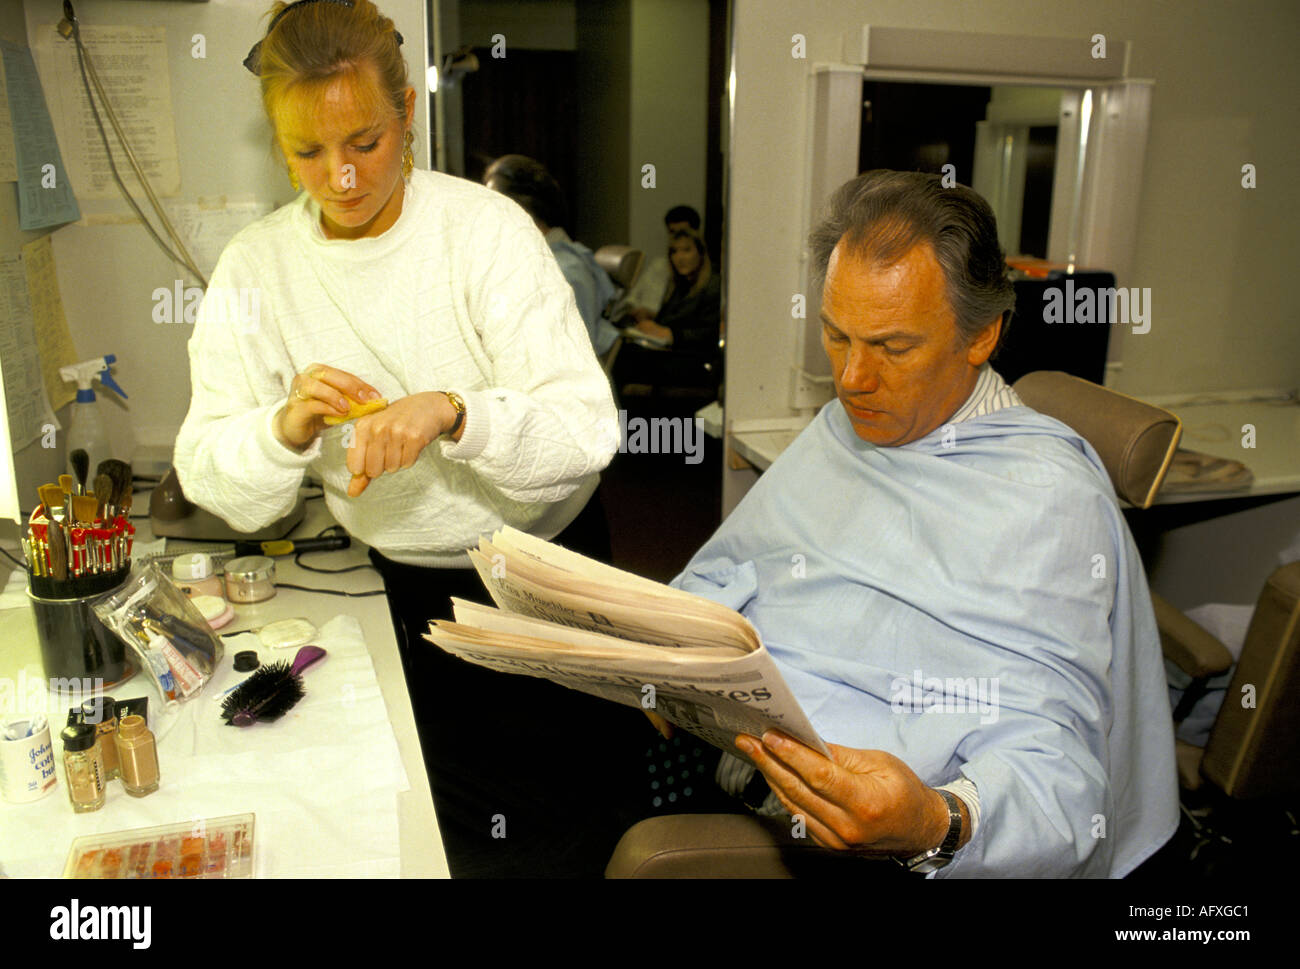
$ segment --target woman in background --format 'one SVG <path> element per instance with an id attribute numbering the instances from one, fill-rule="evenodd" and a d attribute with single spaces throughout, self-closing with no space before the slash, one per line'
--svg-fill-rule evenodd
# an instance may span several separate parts
<path id="1" fill-rule="evenodd" d="M 209 292 L 252 292 L 259 311 L 253 322 L 225 319 L 222 299 L 204 299 L 189 347 L 193 400 L 176 444 L 175 465 L 186 496 L 244 531 L 266 526 L 291 510 L 308 467 L 322 480 L 326 503 L 338 522 L 367 545 L 386 586 L 452 874 L 527 874 L 583 868 L 571 843 L 573 799 L 585 804 L 590 758 L 617 749 L 622 724 L 644 736 L 644 720 L 628 710 L 531 678 L 496 674 L 454 658 L 419 638 L 433 618 L 450 617 L 450 596 L 482 600 L 485 594 L 464 550 L 505 523 L 607 560 L 608 532 L 592 492 L 619 442 L 613 401 L 568 288 L 538 230 L 516 205 L 481 185 L 413 167 L 414 96 L 394 25 L 368 0 L 302 0 L 273 5 L 268 33 L 244 62 L 260 79 L 263 103 L 298 198 L 239 232 L 222 253 Z M 583 725 L 596 739 L 577 757 L 573 745 L 547 737 L 547 722 L 557 732 Z M 380 397 L 388 407 L 335 428 L 323 420 Z M 557 751 L 549 760 L 517 757 L 521 735 Z M 511 820 L 509 841 L 491 839 L 492 817 L 504 813 Z"/>
<path id="2" fill-rule="evenodd" d="M 620 351 L 614 370 L 615 386 L 631 384 L 716 387 L 721 378 L 721 280 L 712 270 L 706 244 L 698 233 L 688 230 L 673 233 L 670 239 L 669 259 L 673 272 L 664 300 L 654 319 L 644 319 L 624 332 L 631 338 Z M 647 345 L 637 345 L 637 335 L 648 336 Z"/>
<path id="3" fill-rule="evenodd" d="M 669 258 L 673 273 L 664 301 L 654 319 L 643 320 L 634 328 L 682 352 L 703 353 L 717 352 L 721 318 L 720 306 L 721 294 L 720 278 L 713 273 L 705 242 L 699 234 L 688 230 L 674 232 L 670 239 Z"/>

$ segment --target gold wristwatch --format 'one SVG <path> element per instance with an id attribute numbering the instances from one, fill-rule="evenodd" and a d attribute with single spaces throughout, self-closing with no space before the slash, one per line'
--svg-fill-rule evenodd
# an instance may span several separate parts
<path id="1" fill-rule="evenodd" d="M 452 425 L 444 434 L 447 436 L 454 436 L 460 429 L 464 422 L 466 414 L 466 406 L 462 397 L 458 393 L 447 391 L 442 391 L 456 412 L 456 418 Z"/>

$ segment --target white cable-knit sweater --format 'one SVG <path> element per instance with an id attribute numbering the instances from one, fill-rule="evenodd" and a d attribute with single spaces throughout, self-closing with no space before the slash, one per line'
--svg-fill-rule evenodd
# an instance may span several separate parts
<path id="1" fill-rule="evenodd" d="M 504 522 L 549 539 L 579 513 L 618 446 L 619 434 L 610 387 L 595 358 L 572 292 L 534 223 L 515 203 L 473 182 L 417 169 L 408 181 L 399 220 L 379 237 L 330 241 L 319 229 L 319 207 L 307 194 L 240 231 L 221 254 L 189 344 L 193 400 L 176 442 L 174 462 L 186 497 L 245 531 L 262 527 L 291 510 L 306 467 L 322 478 L 329 509 L 348 532 L 397 561 L 437 567 L 468 564 L 463 550 Z M 302 454 L 276 441 L 271 420 L 285 403 L 293 377 L 316 363 L 332 365 L 367 381 L 390 400 L 424 391 L 455 390 L 466 400 L 466 428 L 459 443 L 445 439 L 426 447 L 413 467 L 375 479 L 359 498 L 349 498 L 343 439 L 347 425 L 329 428 Z M 234 313 L 238 297 L 257 313 Z"/>

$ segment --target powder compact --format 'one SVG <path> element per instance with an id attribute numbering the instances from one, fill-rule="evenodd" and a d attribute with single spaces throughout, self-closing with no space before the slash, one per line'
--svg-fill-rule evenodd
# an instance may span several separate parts
<path id="1" fill-rule="evenodd" d="M 269 556 L 251 555 L 230 560 L 225 566 L 226 598 L 232 603 L 256 603 L 275 596 L 274 573 L 274 562 Z"/>

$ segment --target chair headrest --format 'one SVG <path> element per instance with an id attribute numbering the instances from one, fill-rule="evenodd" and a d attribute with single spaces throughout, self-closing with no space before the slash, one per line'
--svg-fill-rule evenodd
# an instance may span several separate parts
<path id="1" fill-rule="evenodd" d="M 1176 415 L 1147 403 L 1060 371 L 1035 371 L 1020 378 L 1014 385 L 1014 390 L 1026 405 L 1066 424 L 1091 444 L 1101 459 L 1119 496 L 1136 507 L 1147 508 L 1152 503 L 1170 465 L 1181 436 L 1181 422 Z"/>
<path id="2" fill-rule="evenodd" d="M 596 250 L 594 256 L 596 261 L 619 287 L 625 290 L 629 289 L 634 285 L 639 274 L 644 260 L 643 251 L 624 245 L 605 245 Z"/>

